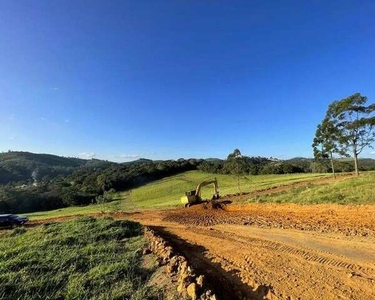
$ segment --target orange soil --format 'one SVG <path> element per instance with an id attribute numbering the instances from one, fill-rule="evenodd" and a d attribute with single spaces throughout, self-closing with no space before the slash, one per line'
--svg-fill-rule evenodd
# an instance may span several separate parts
<path id="1" fill-rule="evenodd" d="M 220 281 L 224 295 L 231 291 L 232 295 L 230 299 L 375 299 L 375 206 L 310 205 L 312 206 L 270 204 L 229 205 L 226 210 L 212 210 L 195 207 L 170 211 L 151 211 L 124 216 L 150 226 L 166 239 L 191 261 L 196 269 L 209 275 L 211 281 L 215 279 Z M 122 214 L 115 214 L 114 217 L 121 218 Z"/>

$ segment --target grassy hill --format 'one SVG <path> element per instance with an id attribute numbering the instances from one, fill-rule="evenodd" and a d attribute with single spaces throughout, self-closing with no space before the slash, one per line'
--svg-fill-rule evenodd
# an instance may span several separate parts
<path id="1" fill-rule="evenodd" d="M 257 190 L 276 186 L 288 184 L 299 181 L 310 180 L 313 178 L 328 176 L 327 174 L 296 174 L 274 175 L 261 175 L 253 176 L 249 175 L 240 177 L 240 185 L 238 188 L 237 180 L 237 176 L 217 174 L 211 174 L 198 171 L 190 171 L 178 175 L 162 179 L 138 188 L 132 190 L 131 195 L 131 199 L 135 206 L 143 208 L 163 207 L 180 205 L 180 199 L 186 191 L 194 190 L 199 183 L 206 180 L 217 178 L 219 187 L 219 191 L 221 195 L 230 194 L 241 192 Z M 202 198 L 212 199 L 213 191 L 213 186 L 209 185 L 202 188 Z"/>
<path id="2" fill-rule="evenodd" d="M 32 219 L 40 219 L 81 214 L 86 214 L 104 212 L 110 212 L 123 211 L 127 212 L 144 209 L 156 209 L 172 207 L 181 207 L 180 199 L 186 191 L 193 190 L 201 182 L 216 177 L 218 181 L 219 189 L 221 195 L 229 194 L 238 192 L 237 177 L 232 175 L 212 174 L 206 173 L 199 171 L 189 171 L 177 175 L 164 178 L 134 189 L 129 192 L 123 192 L 115 193 L 112 197 L 113 201 L 108 203 L 91 205 L 80 207 L 69 207 L 50 211 L 33 213 L 27 215 Z M 240 190 L 241 192 L 263 189 L 271 187 L 290 184 L 294 182 L 307 181 L 316 178 L 331 176 L 328 174 L 290 174 L 286 175 L 273 175 L 241 176 L 240 181 Z M 202 198 L 212 198 L 213 185 L 202 188 Z"/>

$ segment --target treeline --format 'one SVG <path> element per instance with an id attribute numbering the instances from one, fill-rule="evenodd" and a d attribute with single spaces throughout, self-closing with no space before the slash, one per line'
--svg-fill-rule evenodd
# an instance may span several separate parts
<path id="1" fill-rule="evenodd" d="M 304 158 L 298 158 L 287 160 L 268 159 L 263 157 L 250 157 L 242 156 L 232 160 L 224 160 L 204 161 L 198 165 L 198 169 L 205 172 L 223 174 L 255 175 L 278 174 L 307 173 L 328 173 L 332 172 L 329 161 L 325 160 L 319 160 Z M 345 158 L 340 160 L 336 160 L 336 172 L 354 172 L 354 162 Z M 371 159 L 360 159 L 359 170 L 364 171 L 375 170 L 375 160 Z"/>
<path id="2" fill-rule="evenodd" d="M 119 164 L 111 163 L 108 165 L 104 163 L 98 164 L 86 164 L 79 167 L 69 175 L 65 176 L 61 173 L 58 177 L 51 178 L 47 176 L 35 181 L 29 179 L 25 181 L 11 182 L 5 185 L 0 186 L 0 213 L 28 212 L 48 210 L 77 205 L 85 205 L 93 203 L 99 203 L 111 200 L 110 194 L 115 191 L 121 191 L 130 189 L 161 178 L 190 170 L 196 170 L 198 165 L 202 161 L 193 159 L 187 160 L 181 159 L 177 161 L 172 160 L 156 162 L 148 160 L 142 160 L 127 164 Z"/>

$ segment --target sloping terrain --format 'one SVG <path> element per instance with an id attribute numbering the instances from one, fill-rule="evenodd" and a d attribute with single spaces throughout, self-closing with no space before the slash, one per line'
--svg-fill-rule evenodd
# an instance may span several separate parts
<path id="1" fill-rule="evenodd" d="M 180 198 L 187 191 L 195 189 L 200 182 L 217 178 L 219 187 L 220 195 L 235 194 L 245 191 L 252 193 L 262 190 L 269 190 L 277 188 L 281 189 L 283 186 L 287 191 L 295 187 L 295 184 L 302 184 L 319 183 L 320 180 L 331 180 L 330 174 L 297 174 L 273 175 L 241 176 L 239 181 L 240 185 L 238 187 L 237 176 L 229 175 L 205 173 L 200 171 L 189 171 L 153 182 L 132 190 L 131 197 L 134 204 L 140 208 L 153 208 L 180 205 Z M 202 197 L 211 199 L 213 192 L 212 186 L 206 186 L 202 188 Z"/>

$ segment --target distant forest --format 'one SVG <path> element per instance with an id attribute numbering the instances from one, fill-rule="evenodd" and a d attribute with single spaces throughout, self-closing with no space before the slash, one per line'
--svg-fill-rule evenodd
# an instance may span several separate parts
<path id="1" fill-rule="evenodd" d="M 109 195 L 116 191 L 125 191 L 162 178 L 191 170 L 200 170 L 204 172 L 225 174 L 242 175 L 308 173 L 330 172 L 329 162 L 325 160 L 318 160 L 302 158 L 296 158 L 288 160 L 279 160 L 270 158 L 239 156 L 234 158 L 231 153 L 226 160 L 216 159 L 185 159 L 158 161 L 143 159 L 126 163 L 117 163 L 94 159 L 90 160 L 75 158 L 68 158 L 45 154 L 35 154 L 27 152 L 7 152 L 0 154 L 0 213 L 19 213 L 48 210 L 77 205 L 86 205 L 92 203 L 99 203 L 112 200 Z M 344 158 L 336 163 L 336 172 L 350 172 L 354 170 L 353 162 Z M 363 158 L 360 162 L 360 170 L 375 170 L 375 160 Z"/>

